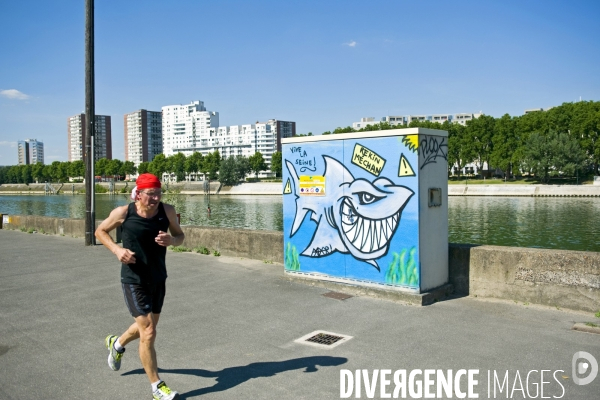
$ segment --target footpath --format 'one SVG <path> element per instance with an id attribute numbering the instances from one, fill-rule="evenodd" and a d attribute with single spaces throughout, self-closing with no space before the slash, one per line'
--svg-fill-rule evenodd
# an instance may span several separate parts
<path id="1" fill-rule="evenodd" d="M 351 297 L 344 300 L 324 296 L 329 290 L 285 280 L 282 265 L 246 259 L 168 252 L 167 261 L 169 273 L 166 302 L 158 327 L 157 354 L 161 377 L 187 399 L 291 399 L 393 398 L 395 388 L 402 399 L 402 382 L 406 391 L 405 398 L 419 398 L 432 391 L 434 398 L 458 398 L 463 392 L 467 398 L 533 398 L 596 399 L 600 390 L 600 375 L 587 385 L 577 385 L 578 379 L 589 375 L 594 365 L 589 359 L 573 368 L 573 355 L 584 351 L 600 362 L 600 335 L 571 330 L 575 322 L 600 321 L 591 314 L 582 314 L 507 302 L 484 301 L 476 298 L 456 298 L 423 307 L 364 297 Z M 132 321 L 125 307 L 119 279 L 120 267 L 114 255 L 101 246 L 85 247 L 82 239 L 0 230 L 0 398 L 4 400 L 20 399 L 151 399 L 150 390 L 134 345 L 128 346 L 120 372 L 108 369 L 103 341 L 107 334 L 120 334 Z M 319 347 L 295 341 L 316 331 L 351 336 L 336 346 Z M 439 372 L 451 374 L 452 396 L 437 391 Z M 356 369 L 361 382 L 358 391 Z M 473 396 L 469 396 L 469 376 Z"/>

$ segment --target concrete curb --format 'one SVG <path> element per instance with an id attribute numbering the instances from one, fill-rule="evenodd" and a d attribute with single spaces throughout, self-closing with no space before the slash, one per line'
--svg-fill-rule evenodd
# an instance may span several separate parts
<path id="1" fill-rule="evenodd" d="M 589 326 L 584 323 L 576 323 L 572 328 L 572 330 L 580 331 L 583 332 L 596 334 L 600 334 L 600 326 L 595 327 Z"/>

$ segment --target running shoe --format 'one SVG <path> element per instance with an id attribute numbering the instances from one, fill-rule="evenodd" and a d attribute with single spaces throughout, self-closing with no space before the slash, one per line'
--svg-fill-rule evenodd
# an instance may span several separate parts
<path id="1" fill-rule="evenodd" d="M 179 399 L 179 393 L 175 391 L 173 391 L 168 387 L 164 381 L 163 381 L 158 384 L 157 390 L 153 392 L 153 399 L 156 400 L 174 400 Z"/>
<path id="2" fill-rule="evenodd" d="M 105 340 L 105 345 L 109 352 L 108 359 L 108 364 L 110 368 L 114 371 L 119 371 L 121 364 L 121 359 L 125 350 L 124 348 L 122 352 L 118 352 L 114 347 L 114 345 L 118 338 L 118 336 L 112 335 L 108 335 Z"/>

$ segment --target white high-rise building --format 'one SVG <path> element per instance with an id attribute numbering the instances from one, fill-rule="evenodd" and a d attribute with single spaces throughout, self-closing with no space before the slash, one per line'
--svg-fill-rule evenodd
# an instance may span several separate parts
<path id="1" fill-rule="evenodd" d="M 132 161 L 137 168 L 143 162 L 149 162 L 153 160 L 155 156 L 163 152 L 162 123 L 162 113 L 159 111 L 148 111 L 140 108 L 140 110 L 124 115 L 124 132 L 125 154 L 125 161 Z"/>
<path id="2" fill-rule="evenodd" d="M 68 118 L 68 161 L 85 160 L 86 129 L 85 114 L 82 113 Z M 94 159 L 98 160 L 102 158 L 112 159 L 111 121 L 111 116 L 95 115 L 95 122 L 94 151 Z"/>
<path id="3" fill-rule="evenodd" d="M 27 139 L 23 141 L 18 141 L 18 165 L 35 164 L 39 162 L 43 164 L 44 162 L 44 148 L 43 143 L 34 139 Z"/>
<path id="4" fill-rule="evenodd" d="M 257 122 L 253 124 L 226 126 L 219 126 L 219 112 L 206 111 L 203 101 L 195 101 L 187 105 L 166 106 L 162 107 L 163 151 L 166 157 L 182 151 L 187 157 L 197 151 L 205 156 L 218 150 L 222 157 L 242 155 L 242 156 L 249 157 L 260 151 L 270 171 L 272 153 L 281 150 L 281 138 L 296 136 L 296 126 L 295 122 L 271 119 L 266 122 Z M 268 176 L 273 175 L 268 171 L 263 171 L 259 176 Z"/>
<path id="5" fill-rule="evenodd" d="M 194 101 L 187 105 L 175 105 L 162 107 L 162 126 L 163 152 L 166 157 L 170 156 L 179 152 L 183 153 L 187 156 L 191 155 L 195 151 L 201 152 L 201 149 L 208 143 L 209 139 L 216 137 L 216 132 L 219 125 L 219 116 L 218 112 L 206 111 L 203 101 Z"/>

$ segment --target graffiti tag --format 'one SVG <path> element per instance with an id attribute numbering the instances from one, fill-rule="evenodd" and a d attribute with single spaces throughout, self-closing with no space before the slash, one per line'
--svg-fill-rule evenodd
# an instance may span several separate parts
<path id="1" fill-rule="evenodd" d="M 420 168 L 421 170 L 426 165 L 432 163 L 437 163 L 437 157 L 441 158 L 447 161 L 447 145 L 445 137 L 429 136 L 425 136 L 420 142 L 418 149 L 419 153 L 423 155 L 423 162 Z"/>

